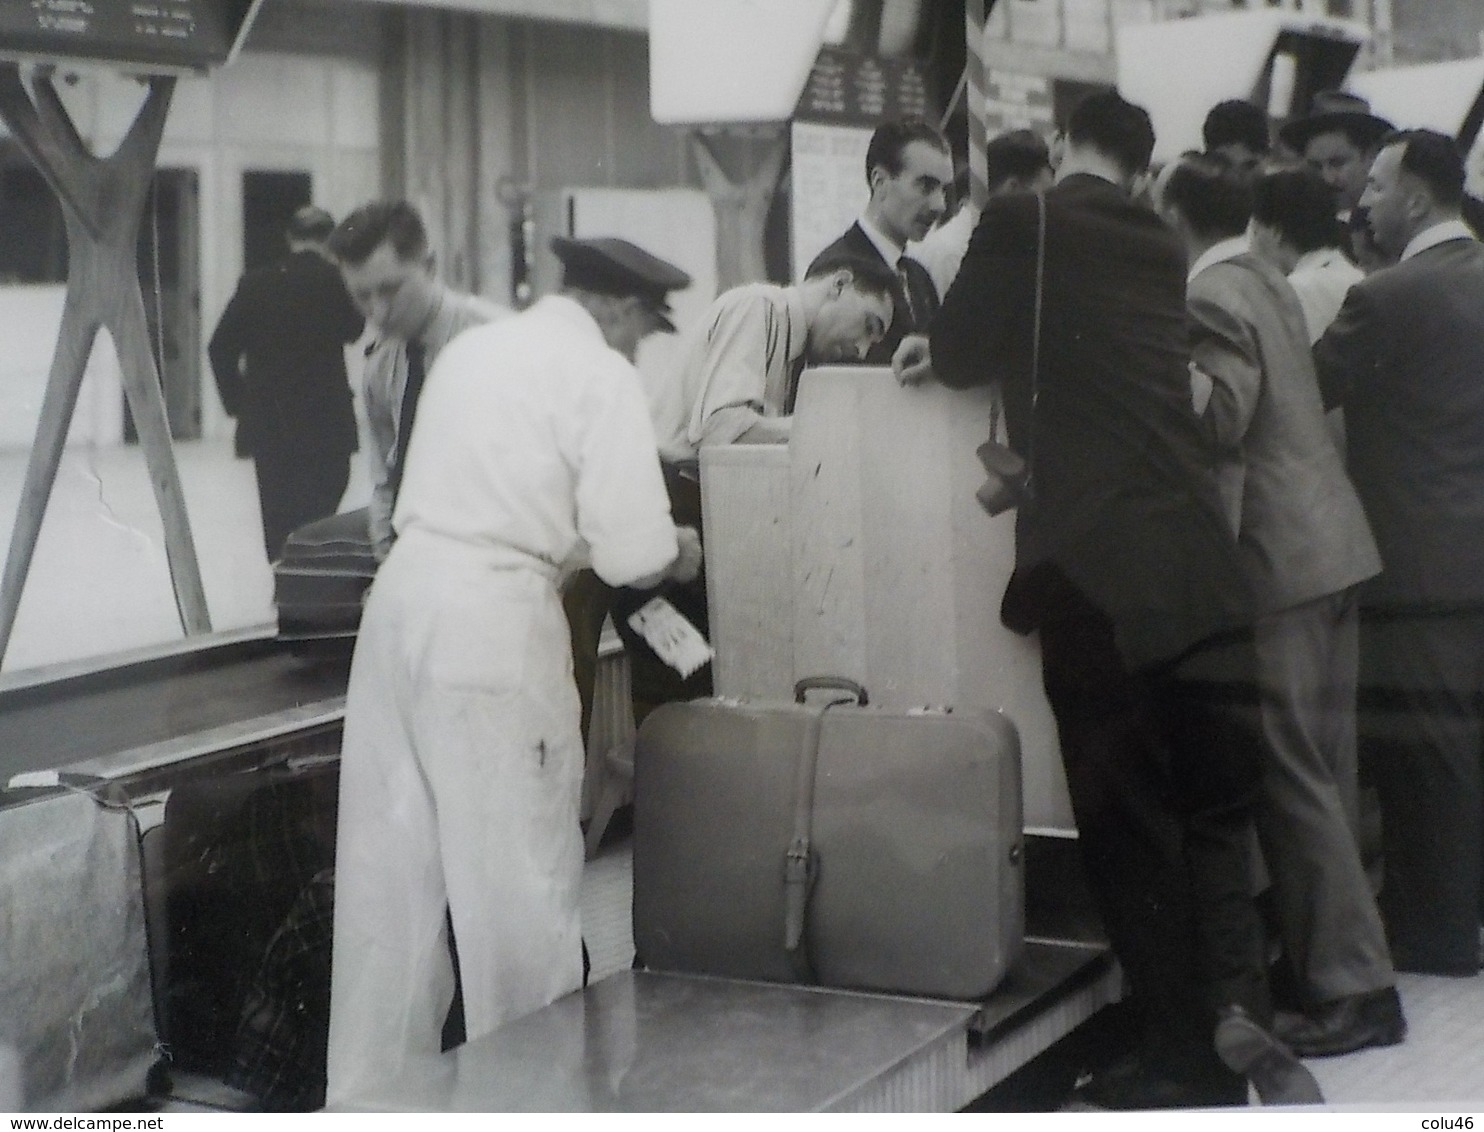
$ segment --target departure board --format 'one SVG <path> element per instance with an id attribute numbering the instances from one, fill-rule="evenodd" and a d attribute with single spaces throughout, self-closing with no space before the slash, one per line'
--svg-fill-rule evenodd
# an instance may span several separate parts
<path id="1" fill-rule="evenodd" d="M 206 70 L 229 61 L 261 0 L 0 0 L 0 56 L 62 61 L 72 59 L 113 63 L 144 71 Z"/>

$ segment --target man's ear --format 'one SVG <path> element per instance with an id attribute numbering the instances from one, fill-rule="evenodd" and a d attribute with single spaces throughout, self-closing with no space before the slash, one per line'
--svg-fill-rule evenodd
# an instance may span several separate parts
<path id="1" fill-rule="evenodd" d="M 854 283 L 854 275 L 851 269 L 847 267 L 840 267 L 835 270 L 831 277 L 831 286 L 830 293 L 832 297 L 838 297 L 843 291 Z"/>

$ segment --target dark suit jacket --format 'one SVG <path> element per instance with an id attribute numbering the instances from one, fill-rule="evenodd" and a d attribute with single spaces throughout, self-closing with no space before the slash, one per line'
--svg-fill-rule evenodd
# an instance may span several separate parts
<path id="1" fill-rule="evenodd" d="M 910 305 L 899 276 L 893 291 L 893 320 L 884 337 L 866 354 L 865 363 L 875 365 L 890 364 L 893 354 L 904 336 L 909 333 L 925 333 L 931 320 L 941 304 L 930 273 L 919 263 L 909 257 L 904 260 L 902 267 L 911 291 Z M 808 271 L 827 256 L 841 253 L 884 263 L 881 253 L 858 223 L 851 226 L 843 235 L 820 252 L 810 264 Z M 886 264 L 891 270 L 896 271 L 897 264 Z"/>
<path id="2" fill-rule="evenodd" d="M 1314 359 L 1327 406 L 1344 405 L 1348 440 L 1348 466 L 1380 547 L 1384 572 L 1362 591 L 1366 604 L 1477 604 L 1484 601 L 1484 246 L 1473 240 L 1459 239 L 1437 245 L 1395 266 L 1374 273 L 1351 287 L 1338 317 L 1315 347 Z"/>
<path id="3" fill-rule="evenodd" d="M 1032 461 L 1035 499 L 1018 514 L 1016 564 L 1002 614 L 1012 628 L 1030 629 L 1053 610 L 1037 606 L 1037 571 L 1054 566 L 1112 619 L 1125 662 L 1137 667 L 1172 658 L 1216 631 L 1251 623 L 1251 593 L 1218 495 L 1212 452 L 1200 433 L 1191 402 L 1185 296 L 1186 259 L 1180 241 L 1153 213 L 1101 178 L 1071 175 L 1046 194 L 1047 236 L 1039 398 L 1031 420 L 1031 359 L 1037 227 L 1035 196 L 1021 193 L 988 202 L 930 334 L 935 372 L 954 388 L 1003 381 L 1011 442 Z"/>
<path id="4" fill-rule="evenodd" d="M 300 251 L 274 266 L 245 274 L 226 307 L 210 340 L 208 354 L 225 410 L 239 421 L 239 438 L 245 451 L 257 455 L 314 451 L 348 455 L 357 449 L 357 437 L 343 349 L 361 335 L 364 320 L 349 296 L 337 268 L 312 251 Z"/>

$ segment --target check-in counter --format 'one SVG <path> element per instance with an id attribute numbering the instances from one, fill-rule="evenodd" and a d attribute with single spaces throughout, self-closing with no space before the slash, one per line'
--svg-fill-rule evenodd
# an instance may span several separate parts
<path id="1" fill-rule="evenodd" d="M 791 441 L 786 445 L 732 445 L 704 449 L 701 454 L 706 563 L 717 695 L 741 698 L 788 698 L 796 679 L 823 674 L 849 677 L 867 687 L 873 704 L 900 709 L 928 706 L 999 708 L 1016 724 L 1022 745 L 1025 823 L 1029 830 L 1071 830 L 1073 826 L 1053 720 L 1042 689 L 1038 645 L 1002 627 L 998 608 L 1014 559 L 1014 513 L 991 519 L 979 508 L 974 494 L 984 477 L 974 452 L 989 432 L 990 402 L 986 391 L 955 392 L 935 385 L 903 389 L 883 367 L 828 367 L 807 371 L 801 383 Z"/>

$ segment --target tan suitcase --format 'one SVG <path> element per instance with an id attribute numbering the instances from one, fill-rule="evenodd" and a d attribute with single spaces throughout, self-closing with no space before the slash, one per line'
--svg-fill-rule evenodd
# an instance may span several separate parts
<path id="1" fill-rule="evenodd" d="M 636 747 L 633 922 L 638 962 L 651 969 L 967 1000 L 981 999 L 993 990 L 1022 951 L 1024 924 L 1020 759 L 1016 730 L 1001 714 L 985 711 L 892 711 L 866 705 L 850 703 L 747 703 L 710 699 L 661 706 L 642 724 Z"/>

